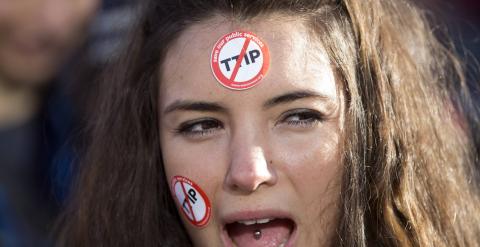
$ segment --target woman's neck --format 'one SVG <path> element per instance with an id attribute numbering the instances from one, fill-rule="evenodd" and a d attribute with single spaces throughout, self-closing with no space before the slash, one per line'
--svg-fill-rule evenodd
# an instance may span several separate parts
<path id="1" fill-rule="evenodd" d="M 36 114 L 39 108 L 40 95 L 37 89 L 29 85 L 16 85 L 6 80 L 0 76 L 0 129 L 16 126 L 20 125 L 32 119 Z"/>

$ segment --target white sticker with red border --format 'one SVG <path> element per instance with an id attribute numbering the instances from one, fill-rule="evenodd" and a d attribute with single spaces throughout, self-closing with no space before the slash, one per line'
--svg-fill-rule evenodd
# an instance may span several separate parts
<path id="1" fill-rule="evenodd" d="M 211 212 L 211 205 L 209 199 L 200 187 L 192 181 L 187 178 L 180 176 L 174 176 L 172 180 L 171 186 L 178 203 L 180 209 L 192 225 L 199 227 L 205 226 L 208 222 L 210 218 Z"/>
<path id="2" fill-rule="evenodd" d="M 248 89 L 258 84 L 266 75 L 268 71 L 270 63 L 270 59 L 268 47 L 260 38 L 251 32 L 241 31 L 234 31 L 223 36 L 217 41 L 212 51 L 211 58 L 211 67 L 214 75 L 218 82 L 229 89 L 238 90 L 243 90 Z"/>

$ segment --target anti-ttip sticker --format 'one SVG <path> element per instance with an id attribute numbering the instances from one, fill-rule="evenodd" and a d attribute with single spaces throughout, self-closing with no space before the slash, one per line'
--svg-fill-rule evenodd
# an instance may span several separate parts
<path id="1" fill-rule="evenodd" d="M 174 176 L 171 186 L 177 200 L 180 209 L 191 224 L 195 226 L 200 227 L 205 226 L 208 222 L 210 218 L 211 214 L 211 205 L 209 199 L 200 187 L 192 181 L 187 178 L 180 176 Z"/>
<path id="2" fill-rule="evenodd" d="M 266 76 L 270 63 L 269 51 L 267 46 L 261 39 L 251 32 L 240 31 L 236 31 L 227 34 L 220 38 L 216 43 L 212 51 L 211 58 L 211 65 L 212 71 L 216 79 L 224 86 L 230 89 L 237 90 L 241 90 L 248 89 L 256 85 Z"/>

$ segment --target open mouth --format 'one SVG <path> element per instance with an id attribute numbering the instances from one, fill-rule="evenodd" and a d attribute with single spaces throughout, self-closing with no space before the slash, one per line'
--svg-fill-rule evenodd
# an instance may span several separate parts
<path id="1" fill-rule="evenodd" d="M 231 241 L 230 245 L 237 247 L 266 247 L 264 246 L 273 247 L 286 247 L 292 245 L 289 244 L 295 229 L 295 222 L 288 218 L 261 218 L 263 219 L 240 220 L 225 225 L 226 232 Z"/>

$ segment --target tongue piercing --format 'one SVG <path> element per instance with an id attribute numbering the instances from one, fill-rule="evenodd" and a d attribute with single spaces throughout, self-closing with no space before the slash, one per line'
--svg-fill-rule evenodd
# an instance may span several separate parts
<path id="1" fill-rule="evenodd" d="M 254 239 L 258 240 L 260 239 L 262 234 L 260 229 L 258 229 L 254 231 L 253 235 Z"/>

